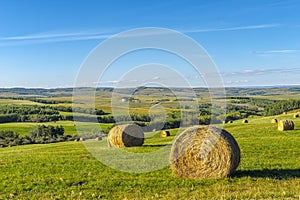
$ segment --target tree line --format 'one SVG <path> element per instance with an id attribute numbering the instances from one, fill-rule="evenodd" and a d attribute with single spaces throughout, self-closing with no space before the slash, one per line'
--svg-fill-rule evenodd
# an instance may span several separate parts
<path id="1" fill-rule="evenodd" d="M 300 107 L 300 100 L 295 100 L 291 99 L 289 100 L 285 100 L 279 101 L 275 103 L 269 105 L 265 108 L 264 113 L 265 116 L 268 116 L 282 114 L 284 112 L 290 111 L 292 110 L 299 109 Z"/>
<path id="2" fill-rule="evenodd" d="M 46 106 L 34 105 L 17 105 L 11 104 L 13 105 L 0 105 L 0 123 L 15 122 L 47 122 L 65 120 L 71 120 L 72 117 L 68 116 L 64 116 L 60 114 L 60 111 L 71 112 L 73 112 L 72 107 L 57 106 L 57 107 Z M 89 114 L 93 114 L 98 116 L 107 114 L 104 111 L 96 109 L 97 110 L 90 108 L 77 108 L 76 112 Z M 92 116 L 89 117 L 87 116 L 88 117 L 78 118 L 83 120 L 84 121 L 89 121 Z M 103 121 L 110 121 L 112 120 L 108 117 L 107 119 L 103 119 Z"/>
<path id="3" fill-rule="evenodd" d="M 10 130 L 1 130 L 0 133 L 0 147 L 14 146 L 18 145 L 33 144 L 44 144 L 49 143 L 66 141 L 73 140 L 75 136 L 68 135 L 64 136 L 64 128 L 61 126 L 51 126 L 39 125 L 33 129 L 27 134 L 22 136 Z"/>
<path id="4" fill-rule="evenodd" d="M 21 135 L 10 130 L 0 130 L 0 147 L 5 147 L 21 145 L 32 144 L 44 144 L 60 142 L 71 141 L 79 141 L 79 138 L 88 139 L 92 139 L 106 135 L 107 135 L 109 130 L 105 130 L 93 129 L 88 132 L 83 133 L 79 134 L 65 135 L 65 131 L 63 127 L 61 126 L 56 126 L 48 125 L 50 126 L 43 125 L 39 125 L 35 127 L 26 135 Z"/>

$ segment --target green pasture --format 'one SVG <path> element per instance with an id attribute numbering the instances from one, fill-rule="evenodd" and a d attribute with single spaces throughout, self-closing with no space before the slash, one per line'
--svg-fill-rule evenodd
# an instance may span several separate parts
<path id="1" fill-rule="evenodd" d="M 0 149 L 0 199 L 125 199 L 300 199 L 300 118 L 293 119 L 296 125 L 295 130 L 282 132 L 277 131 L 277 125 L 270 123 L 272 117 L 248 118 L 249 124 L 243 124 L 241 120 L 235 121 L 231 124 L 220 125 L 235 137 L 241 149 L 241 162 L 236 173 L 231 178 L 206 180 L 190 180 L 174 177 L 169 166 L 157 171 L 139 174 L 122 172 L 109 168 L 93 157 L 81 142 L 70 142 L 40 145 L 26 145 Z M 146 133 L 145 146 L 124 149 L 133 152 L 148 152 L 157 150 L 172 142 L 179 130 L 174 128 L 171 132 L 171 137 L 161 138 L 159 131 Z M 292 119 L 292 114 L 275 116 L 280 119 Z M 72 126 L 72 122 L 63 122 L 66 127 Z M 19 124 L 21 128 L 25 124 Z M 94 147 L 97 148 L 97 142 Z"/>
<path id="2" fill-rule="evenodd" d="M 7 99 L 0 99 L 0 105 L 3 104 L 11 104 L 26 105 L 43 105 L 43 104 L 27 100 L 23 100 Z"/>
<path id="3" fill-rule="evenodd" d="M 113 125 L 111 124 L 104 124 L 85 122 L 76 122 L 76 126 L 73 121 L 59 121 L 55 122 L 35 123 L 30 122 L 22 123 L 18 123 L 12 122 L 14 123 L 8 123 L 0 124 L 0 130 L 11 130 L 21 135 L 23 135 L 27 134 L 34 128 L 38 125 L 47 125 L 58 126 L 62 125 L 65 130 L 65 134 L 76 134 L 81 132 L 82 133 L 87 133 L 94 129 L 98 128 L 100 125 L 101 129 L 108 129 Z"/>

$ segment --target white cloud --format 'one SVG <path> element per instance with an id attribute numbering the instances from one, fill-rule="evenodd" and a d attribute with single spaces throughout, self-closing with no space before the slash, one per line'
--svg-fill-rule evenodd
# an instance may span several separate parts
<path id="1" fill-rule="evenodd" d="M 33 34 L 14 36 L 0 37 L 0 46 L 12 46 L 16 45 L 37 44 L 42 43 L 63 42 L 67 41 L 90 40 L 96 40 L 109 38 L 119 32 L 115 30 L 111 30 L 107 31 L 86 31 L 64 32 L 55 32 L 43 33 Z M 263 24 L 261 25 L 241 26 L 231 27 L 217 28 L 201 29 L 185 30 L 181 30 L 181 32 L 186 33 L 214 32 L 221 31 L 234 31 L 245 30 L 258 29 L 275 28 L 281 25 L 275 24 Z M 157 31 L 147 33 L 145 34 L 165 34 L 158 31 Z M 127 35 L 131 37 L 141 36 L 142 35 Z"/>

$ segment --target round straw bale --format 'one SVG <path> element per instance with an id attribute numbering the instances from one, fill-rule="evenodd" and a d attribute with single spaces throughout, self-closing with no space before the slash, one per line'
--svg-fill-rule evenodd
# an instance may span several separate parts
<path id="1" fill-rule="evenodd" d="M 144 142 L 144 133 L 142 129 L 137 125 L 133 124 L 128 124 L 124 125 L 118 125 L 111 129 L 108 135 L 108 146 L 111 147 L 125 147 L 138 146 L 142 146 Z"/>
<path id="2" fill-rule="evenodd" d="M 239 164 L 240 160 L 240 150 L 236 141 L 232 135 L 225 130 L 214 127 L 201 125 L 189 128 L 180 134 L 176 139 L 172 146 L 170 158 L 172 171 L 177 176 L 183 178 L 197 179 L 220 178 L 228 177 L 235 171 Z"/>
<path id="3" fill-rule="evenodd" d="M 156 129 L 153 129 L 152 132 L 156 132 Z"/>
<path id="4" fill-rule="evenodd" d="M 248 123 L 248 119 L 247 121 L 246 119 L 241 122 L 243 123 Z"/>
<path id="5" fill-rule="evenodd" d="M 161 137 L 169 137 L 170 135 L 170 131 L 165 131 L 167 130 L 161 132 Z"/>
<path id="6" fill-rule="evenodd" d="M 299 116 L 299 114 L 297 112 L 295 115 L 294 113 L 294 118 L 298 118 Z"/>
<path id="7" fill-rule="evenodd" d="M 96 137 L 95 140 L 96 141 L 101 141 L 102 140 L 102 136 L 98 136 L 100 137 Z"/>
<path id="8" fill-rule="evenodd" d="M 80 142 L 81 140 L 81 142 L 85 140 L 85 139 L 81 137 L 79 140 Z"/>
<path id="9" fill-rule="evenodd" d="M 280 120 L 278 124 L 278 130 L 281 131 L 290 130 L 294 130 L 294 122 L 291 120 Z"/>
<path id="10" fill-rule="evenodd" d="M 283 115 L 286 115 L 287 113 L 288 112 L 283 112 Z"/>
<path id="11" fill-rule="evenodd" d="M 271 123 L 277 123 L 279 121 L 275 118 L 271 120 Z"/>
<path id="12" fill-rule="evenodd" d="M 227 122 L 229 123 L 233 123 L 233 121 L 231 120 L 229 121 Z"/>

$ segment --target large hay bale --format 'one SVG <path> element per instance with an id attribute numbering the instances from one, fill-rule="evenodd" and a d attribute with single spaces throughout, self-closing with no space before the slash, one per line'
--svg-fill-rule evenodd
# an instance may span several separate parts
<path id="1" fill-rule="evenodd" d="M 278 124 L 278 130 L 281 131 L 290 130 L 294 130 L 294 122 L 291 120 L 280 120 Z"/>
<path id="2" fill-rule="evenodd" d="M 248 119 L 247 121 L 246 119 L 241 122 L 243 123 L 248 123 Z"/>
<path id="3" fill-rule="evenodd" d="M 271 120 L 271 123 L 277 123 L 279 121 L 275 118 Z"/>
<path id="4" fill-rule="evenodd" d="M 297 113 L 296 114 L 295 113 L 293 117 L 295 118 L 298 118 L 299 116 L 299 114 Z"/>
<path id="5" fill-rule="evenodd" d="M 170 131 L 165 131 L 167 130 L 161 132 L 161 137 L 169 137 L 170 135 Z"/>
<path id="6" fill-rule="evenodd" d="M 201 125 L 201 126 L 192 127 L 186 130 L 178 136 L 172 146 L 170 158 L 172 171 L 177 176 L 183 178 L 197 179 L 220 178 L 228 177 L 235 171 L 239 164 L 240 160 L 240 150 L 238 145 L 233 136 L 225 130 L 214 127 Z"/>
<path id="7" fill-rule="evenodd" d="M 137 125 L 133 124 L 128 124 L 126 125 L 120 125 L 116 126 L 110 130 L 110 131 L 107 138 L 109 147 L 125 147 L 138 146 L 142 146 L 144 142 L 144 133 L 142 129 Z"/>

